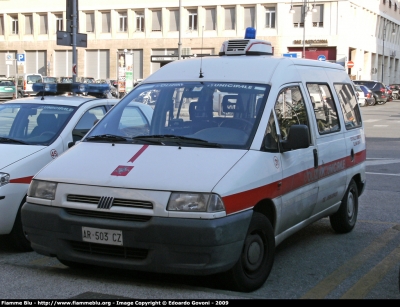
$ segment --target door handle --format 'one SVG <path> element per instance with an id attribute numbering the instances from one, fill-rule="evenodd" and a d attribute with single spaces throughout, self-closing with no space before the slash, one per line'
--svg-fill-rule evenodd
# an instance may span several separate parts
<path id="1" fill-rule="evenodd" d="M 317 149 L 313 149 L 314 163 L 314 167 L 315 169 L 318 168 L 318 154 Z"/>

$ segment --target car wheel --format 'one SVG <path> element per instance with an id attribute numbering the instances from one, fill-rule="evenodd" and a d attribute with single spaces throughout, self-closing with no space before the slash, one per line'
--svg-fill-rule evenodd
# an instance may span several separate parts
<path id="1" fill-rule="evenodd" d="M 342 202 L 337 212 L 330 216 L 330 223 L 335 232 L 340 233 L 347 233 L 351 231 L 354 227 L 356 223 L 358 211 L 358 191 L 357 186 L 354 180 L 351 180 L 347 190 L 342 200 Z"/>
<path id="2" fill-rule="evenodd" d="M 24 252 L 28 252 L 33 250 L 29 241 L 23 229 L 21 217 L 21 212 L 22 204 L 26 203 L 25 202 L 25 198 L 18 211 L 12 230 L 9 237 L 11 241 L 10 242 L 12 246 L 13 246 L 20 251 Z"/>
<path id="3" fill-rule="evenodd" d="M 376 103 L 376 101 L 374 97 L 373 99 L 369 100 L 368 104 L 366 105 L 370 106 L 374 106 Z"/>
<path id="4" fill-rule="evenodd" d="M 398 94 L 394 94 L 392 95 L 394 100 L 397 100 L 398 98 Z"/>
<path id="5" fill-rule="evenodd" d="M 378 100 L 377 103 L 378 105 L 382 105 L 386 103 L 386 100 Z"/>
<path id="6" fill-rule="evenodd" d="M 275 241 L 273 229 L 268 218 L 262 214 L 257 212 L 254 212 L 244 243 L 244 245 L 240 256 L 236 264 L 228 271 L 221 274 L 224 282 L 231 290 L 246 292 L 254 291 L 263 285 L 267 279 L 271 271 L 274 259 L 275 245 Z"/>

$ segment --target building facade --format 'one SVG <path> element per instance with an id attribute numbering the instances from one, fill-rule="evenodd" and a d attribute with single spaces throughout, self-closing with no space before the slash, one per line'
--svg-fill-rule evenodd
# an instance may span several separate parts
<path id="1" fill-rule="evenodd" d="M 134 0 L 78 0 L 78 32 L 87 36 L 87 48 L 77 47 L 77 62 L 72 63 L 72 47 L 57 44 L 57 31 L 70 31 L 69 25 L 72 18 L 66 14 L 66 1 L 28 0 L 0 0 L 0 75 L 10 76 L 23 73 L 39 73 L 50 76 L 72 76 L 75 63 L 78 77 L 85 76 L 100 79 L 117 79 L 120 67 L 131 69 L 134 80 L 143 79 L 170 61 L 191 56 L 217 55 L 221 45 L 226 39 L 243 38 L 246 27 L 256 27 L 257 38 L 271 41 L 275 55 L 295 56 L 335 62 L 344 65 L 352 79 L 380 80 L 387 84 L 400 82 L 399 62 L 400 54 L 400 4 L 398 0 L 278 0 L 272 1 L 222 0 L 217 4 L 210 0 Z"/>

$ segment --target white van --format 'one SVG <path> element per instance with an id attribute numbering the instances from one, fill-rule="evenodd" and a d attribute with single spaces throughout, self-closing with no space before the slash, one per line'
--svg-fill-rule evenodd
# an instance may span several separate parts
<path id="1" fill-rule="evenodd" d="M 35 73 L 23 73 L 25 74 L 18 75 L 18 84 L 17 82 L 18 88 L 18 95 L 17 93 L 18 98 L 26 97 L 29 96 L 33 96 L 37 94 L 32 88 L 33 84 L 37 83 L 41 83 L 43 82 L 43 78 L 41 74 Z"/>
<path id="2" fill-rule="evenodd" d="M 365 172 L 366 146 L 361 115 L 352 83 L 342 66 L 313 60 L 273 57 L 270 43 L 252 38 L 225 41 L 218 56 L 187 59 L 170 63 L 144 80 L 117 104 L 78 144 L 41 170 L 33 179 L 22 212 L 23 226 L 34 250 L 43 255 L 54 256 L 67 266 L 95 265 L 135 270 L 182 274 L 203 275 L 217 274 L 230 288 L 240 291 L 252 291 L 263 285 L 272 269 L 275 247 L 296 231 L 324 217 L 329 217 L 333 229 L 340 234 L 351 231 L 356 223 L 359 197 L 364 189 L 366 179 Z M 154 93 L 152 121 L 147 127 L 129 111 L 130 105 L 148 92 Z"/>

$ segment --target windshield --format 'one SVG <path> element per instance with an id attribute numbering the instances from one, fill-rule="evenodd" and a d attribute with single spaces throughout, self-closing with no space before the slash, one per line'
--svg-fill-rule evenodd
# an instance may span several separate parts
<path id="1" fill-rule="evenodd" d="M 0 104 L 0 144 L 11 144 L 48 145 L 52 143 L 58 136 L 64 126 L 76 109 L 76 107 L 55 105 L 29 104 L 22 104 L 14 103 L 12 104 Z"/>
<path id="2" fill-rule="evenodd" d="M 263 84 L 233 83 L 224 82 L 181 82 L 177 83 L 160 83 L 139 85 L 119 102 L 90 133 L 86 139 L 93 141 L 100 140 L 99 136 L 105 136 L 112 142 L 112 135 L 115 141 L 173 146 L 208 146 L 226 148 L 249 148 L 251 142 L 254 135 L 263 110 L 270 86 Z M 147 126 L 137 113 L 132 112 L 132 102 L 139 102 L 151 106 L 154 110 L 151 121 Z"/>

